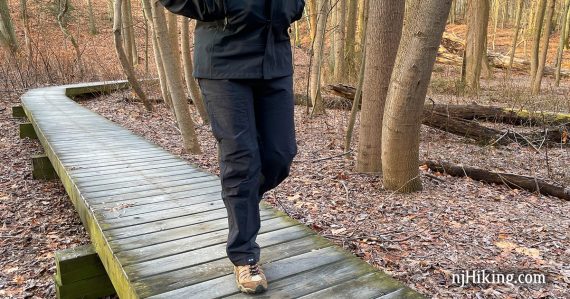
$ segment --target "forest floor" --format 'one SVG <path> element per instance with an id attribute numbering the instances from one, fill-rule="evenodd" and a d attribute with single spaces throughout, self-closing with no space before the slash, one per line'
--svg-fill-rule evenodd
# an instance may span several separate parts
<path id="1" fill-rule="evenodd" d="M 412 194 L 400 194 L 382 190 L 382 176 L 354 172 L 358 133 L 356 129 L 350 153 L 343 157 L 344 132 L 350 112 L 342 110 L 328 110 L 325 116 L 309 117 L 300 105 L 296 110 L 296 128 L 299 152 L 293 164 L 291 175 L 281 186 L 265 195 L 265 200 L 366 261 L 422 293 L 435 298 L 569 298 L 570 280 L 570 205 L 560 199 L 421 170 L 424 191 Z M 52 276 L 55 271 L 54 252 L 90 242 L 60 182 L 32 181 L 30 156 L 43 152 L 38 142 L 17 137 L 19 120 L 11 118 L 11 107 L 19 103 L 19 96 L 29 87 L 71 82 L 122 78 L 121 72 L 116 62 L 109 22 L 106 18 L 106 2 L 94 2 L 99 34 L 92 37 L 80 29 L 86 27 L 85 9 L 78 4 L 69 25 L 82 47 L 84 64 L 89 66 L 87 73 L 80 78 L 75 67 L 72 47 L 63 40 L 49 6 L 30 2 L 30 16 L 32 39 L 37 49 L 27 63 L 2 64 L 0 71 L 0 253 L 0 298 L 55 298 Z M 514 144 L 507 146 L 482 146 L 470 140 L 423 126 L 421 132 L 420 159 L 441 160 L 498 171 L 535 176 L 563 186 L 570 186 L 570 148 L 542 148 L 538 151 Z M 529 97 L 527 77 L 522 73 L 507 82 L 500 71 L 493 78 L 484 80 L 481 95 L 467 96 L 458 82 L 458 67 L 435 65 L 429 96 L 437 103 L 459 104 L 472 102 L 535 110 L 570 112 L 570 80 L 565 78 L 561 87 L 554 87 L 551 78 L 545 79 L 540 97 Z M 197 130 L 204 154 L 193 156 L 182 154 L 180 135 L 169 110 L 158 104 L 154 113 L 147 113 L 140 103 L 131 100 L 132 94 L 124 92 L 82 101 L 84 105 L 170 151 L 214 173 L 218 173 L 215 145 L 209 126 L 200 125 Z M 451 284 L 450 275 L 458 271 L 479 269 L 513 272 L 537 271 L 548 276 L 548 284 L 533 286 L 507 285 L 474 285 L 462 288 Z M 308 64 L 307 51 L 296 48 L 296 93 L 305 93 Z M 495 40 L 497 52 L 507 53 L 512 29 L 499 29 Z M 135 17 L 135 30 L 141 49 L 144 44 L 144 23 L 140 14 Z M 447 31 L 464 38 L 465 25 L 449 25 Z M 558 37 L 553 35 L 547 63 L 552 65 Z M 532 130 L 493 123 L 484 124 L 497 129 Z M 528 53 L 529 43 L 522 43 L 517 55 Z M 139 57 L 138 71 L 142 75 L 145 57 Z M 156 88 L 150 87 L 151 98 L 159 98 Z M 570 51 L 566 51 L 564 60 L 570 63 Z M 134 1 L 134 11 L 140 11 L 139 3 Z M 149 60 L 150 70 L 154 69 L 151 55 Z M 306 36 L 302 48 L 308 49 Z"/>

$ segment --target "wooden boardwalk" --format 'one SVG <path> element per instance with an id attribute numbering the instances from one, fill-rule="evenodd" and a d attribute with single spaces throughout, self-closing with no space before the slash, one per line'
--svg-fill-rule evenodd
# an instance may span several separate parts
<path id="1" fill-rule="evenodd" d="M 102 82 L 35 89 L 27 92 L 21 99 L 26 114 L 33 126 L 44 149 L 65 187 L 119 296 L 125 298 L 193 298 L 247 297 L 238 293 L 232 272 L 233 268 L 225 253 L 227 226 L 226 212 L 220 196 L 221 187 L 217 177 L 198 168 L 97 114 L 72 101 L 68 96 L 126 87 L 124 82 Z M 269 283 L 269 292 L 257 297 L 287 298 L 424 298 L 417 293 L 326 240 L 296 221 L 266 205 L 262 205 L 262 226 L 258 241 L 262 248 L 262 261 Z"/>

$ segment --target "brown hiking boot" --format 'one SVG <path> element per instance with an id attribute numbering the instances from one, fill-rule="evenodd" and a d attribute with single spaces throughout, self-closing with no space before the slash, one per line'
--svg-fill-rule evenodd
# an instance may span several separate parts
<path id="1" fill-rule="evenodd" d="M 239 266 L 234 266 L 234 272 L 236 276 L 236 282 L 238 287 L 241 292 L 250 294 L 254 294 L 261 293 L 266 291 L 268 287 L 266 278 L 260 266 L 256 264 L 249 264 L 251 265 Z"/>

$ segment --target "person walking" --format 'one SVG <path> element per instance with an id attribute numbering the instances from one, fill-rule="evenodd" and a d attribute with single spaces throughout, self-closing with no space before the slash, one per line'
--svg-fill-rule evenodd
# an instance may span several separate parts
<path id="1" fill-rule="evenodd" d="M 201 88 L 211 124 L 212 132 L 218 143 L 218 154 L 222 189 L 221 193 L 228 215 L 229 232 L 226 249 L 228 257 L 233 264 L 238 288 L 245 293 L 260 293 L 266 291 L 268 286 L 266 278 L 259 264 L 261 247 L 255 241 L 261 225 L 259 205 L 264 193 L 276 187 L 288 176 L 293 158 L 297 153 L 294 124 L 293 66 L 289 30 L 291 24 L 301 18 L 306 0 L 159 0 L 170 12 L 196 20 L 194 58 L 194 74 Z"/>

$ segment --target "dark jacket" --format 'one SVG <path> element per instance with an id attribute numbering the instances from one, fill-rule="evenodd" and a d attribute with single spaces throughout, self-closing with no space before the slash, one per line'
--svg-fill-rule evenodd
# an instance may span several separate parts
<path id="1" fill-rule="evenodd" d="M 195 33 L 194 66 L 194 76 L 198 78 L 215 79 L 269 79 L 287 76 L 293 74 L 291 48 L 288 30 L 292 22 L 300 19 L 304 10 L 305 0 L 159 0 L 170 12 L 198 20 Z"/>

